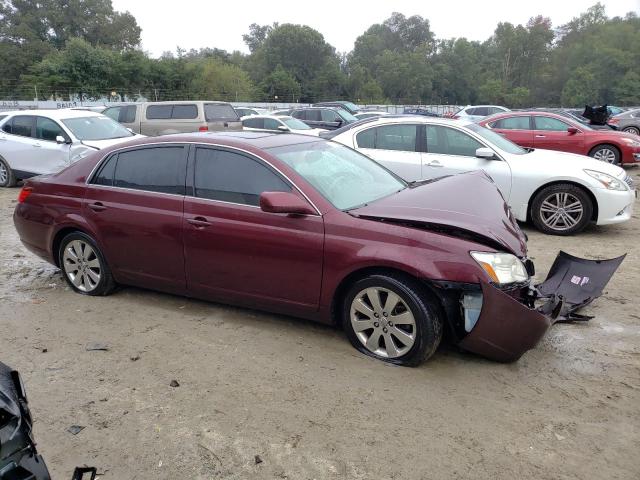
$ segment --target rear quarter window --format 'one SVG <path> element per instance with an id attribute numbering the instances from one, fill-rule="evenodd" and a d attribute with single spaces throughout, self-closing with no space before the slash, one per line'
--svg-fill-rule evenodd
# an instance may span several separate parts
<path id="1" fill-rule="evenodd" d="M 170 119 L 171 117 L 173 105 L 151 105 L 147 107 L 146 114 L 146 118 L 151 120 L 160 119 Z"/>

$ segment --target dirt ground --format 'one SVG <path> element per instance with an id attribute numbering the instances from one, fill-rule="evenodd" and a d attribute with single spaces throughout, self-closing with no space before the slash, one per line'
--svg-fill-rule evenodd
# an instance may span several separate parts
<path id="1" fill-rule="evenodd" d="M 633 220 L 621 226 L 593 227 L 573 238 L 544 236 L 527 227 L 531 254 L 542 280 L 559 249 L 590 258 L 607 258 L 629 253 L 603 297 L 585 312 L 598 316 L 586 325 L 556 325 L 539 346 L 514 364 L 496 364 L 445 346 L 419 368 L 394 367 L 358 354 L 338 330 L 294 319 L 129 288 L 105 298 L 86 297 L 72 293 L 56 269 L 27 252 L 19 242 L 11 217 L 19 189 L 0 190 L 0 359 L 22 373 L 36 422 L 35 434 L 54 479 L 69 479 L 74 465 L 96 465 L 105 479 L 514 479 L 640 479 L 640 275 L 640 203 Z M 106 343 L 109 351 L 86 351 L 88 343 Z M 72 424 L 86 427 L 75 436 L 67 431 Z M 640 167 L 629 171 L 640 185 Z"/>

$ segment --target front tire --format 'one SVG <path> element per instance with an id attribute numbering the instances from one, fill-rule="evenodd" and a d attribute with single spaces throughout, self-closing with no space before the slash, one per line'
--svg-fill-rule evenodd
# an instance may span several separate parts
<path id="1" fill-rule="evenodd" d="M 0 158 L 0 186 L 5 188 L 12 187 L 16 185 L 17 181 L 13 172 L 8 164 L 4 159 Z"/>
<path id="2" fill-rule="evenodd" d="M 115 287 L 115 283 L 110 270 L 103 256 L 95 242 L 90 236 L 80 232 L 74 232 L 65 236 L 60 243 L 59 256 L 59 264 L 67 282 L 74 291 L 81 294 L 93 296 L 104 296 L 112 292 Z"/>
<path id="3" fill-rule="evenodd" d="M 592 218 L 593 208 L 592 200 L 582 188 L 572 184 L 555 184 L 542 189 L 532 200 L 531 217 L 536 228 L 545 234 L 566 236 L 575 234 L 583 230 Z"/>
<path id="4" fill-rule="evenodd" d="M 603 161 L 609 163 L 616 165 L 620 165 L 621 161 L 621 154 L 618 148 L 612 145 L 606 144 L 595 146 L 589 153 L 589 155 L 597 160 Z"/>
<path id="5" fill-rule="evenodd" d="M 428 291 L 412 278 L 397 274 L 375 274 L 356 281 L 350 288 L 345 297 L 342 310 L 342 323 L 352 345 L 362 353 L 393 364 L 408 366 L 416 366 L 433 355 L 441 341 L 443 328 L 443 319 L 437 304 L 432 300 Z"/>

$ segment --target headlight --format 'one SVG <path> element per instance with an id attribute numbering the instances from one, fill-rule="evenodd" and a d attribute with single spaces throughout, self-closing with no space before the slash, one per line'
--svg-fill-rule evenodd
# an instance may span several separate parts
<path id="1" fill-rule="evenodd" d="M 606 188 L 610 190 L 616 190 L 623 191 L 627 189 L 626 184 L 622 181 L 612 176 L 605 173 L 586 169 L 583 171 L 593 178 L 597 180 Z"/>
<path id="2" fill-rule="evenodd" d="M 505 284 L 525 282 L 530 278 L 524 265 L 520 259 L 514 255 L 506 253 L 500 253 L 478 252 L 473 251 L 469 253 L 474 259 L 485 271 L 493 281 L 499 284 Z"/>
<path id="3" fill-rule="evenodd" d="M 640 147 L 640 141 L 630 138 L 622 138 L 622 142 L 623 141 L 633 147 Z"/>

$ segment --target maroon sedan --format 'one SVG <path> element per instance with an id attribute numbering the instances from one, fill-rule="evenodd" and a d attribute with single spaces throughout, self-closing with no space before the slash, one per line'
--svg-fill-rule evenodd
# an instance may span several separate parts
<path id="1" fill-rule="evenodd" d="M 166 292 L 272 311 L 342 325 L 356 348 L 369 355 L 398 364 L 415 365 L 433 354 L 446 330 L 453 342 L 468 350 L 499 360 L 515 360 L 536 344 L 561 310 L 557 298 L 549 300 L 557 310 L 546 316 L 534 308 L 530 279 L 534 267 L 526 257 L 526 240 L 493 182 L 481 171 L 427 182 L 408 184 L 372 160 L 345 146 L 309 136 L 247 133 L 199 134 L 146 139 L 95 153 L 59 173 L 29 179 L 20 194 L 13 219 L 21 239 L 29 250 L 61 268 L 72 290 L 85 295 L 107 295 L 118 284 L 134 285 Z M 472 201 L 457 192 L 470 192 Z"/>
<path id="2" fill-rule="evenodd" d="M 479 124 L 495 131 L 506 137 L 513 142 L 523 147 L 554 150 L 590 156 L 600 160 L 615 164 L 634 164 L 640 162 L 640 141 L 637 136 L 628 133 L 609 130 L 597 130 L 564 116 L 552 113 L 531 111 L 532 112 L 510 112 L 499 114 L 483 119 Z"/>

